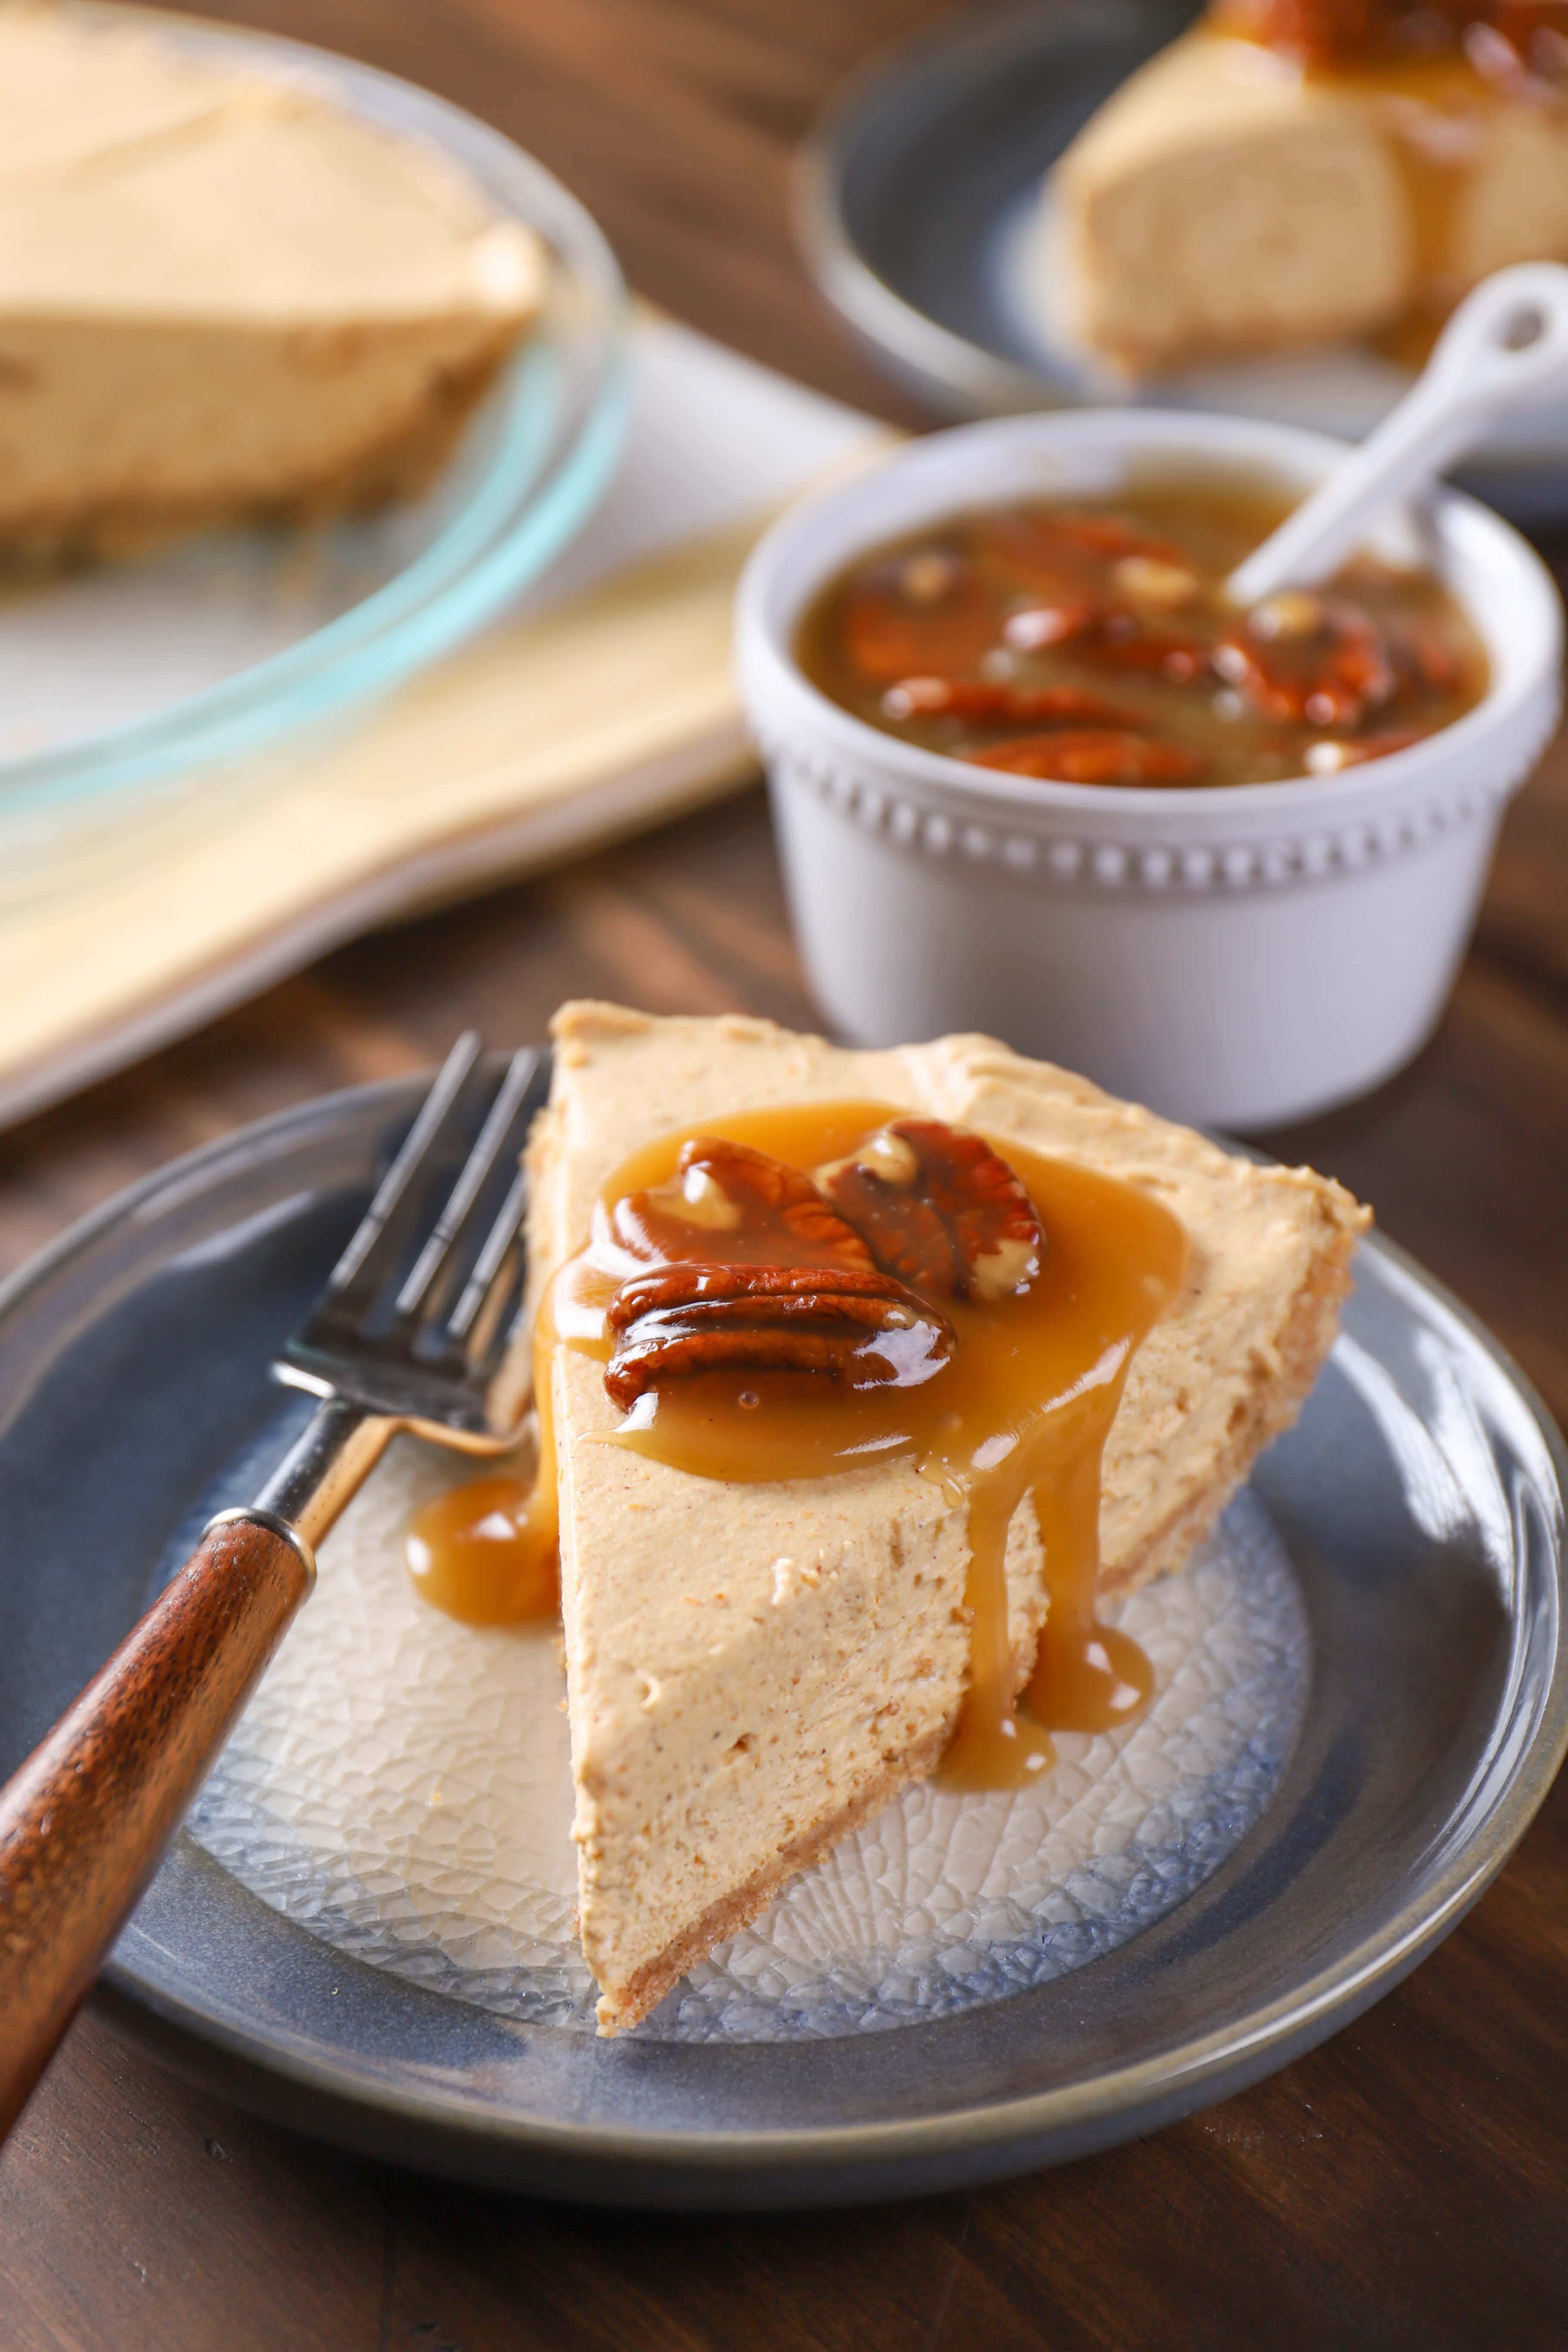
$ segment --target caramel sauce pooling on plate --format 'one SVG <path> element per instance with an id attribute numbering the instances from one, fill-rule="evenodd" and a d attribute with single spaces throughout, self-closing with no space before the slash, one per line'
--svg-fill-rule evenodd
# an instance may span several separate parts
<path id="1" fill-rule="evenodd" d="M 408 1571 L 420 1595 L 456 1619 L 477 1624 L 516 1622 L 552 1616 L 559 1611 L 558 1514 L 548 1373 L 549 1350 L 554 1336 L 543 1312 L 537 1318 L 534 1339 L 535 1395 L 540 1472 L 531 1482 L 512 1475 L 482 1476 L 442 1492 L 414 1514 L 406 1537 Z"/>
<path id="2" fill-rule="evenodd" d="M 1114 1177 L 992 1139 L 1029 1195 L 1046 1235 L 1040 1269 L 1023 1292 L 993 1301 L 942 1297 L 956 1340 L 949 1360 L 919 1384 L 854 1387 L 824 1374 L 698 1371 L 648 1389 L 608 1440 L 696 1475 L 745 1482 L 832 1477 L 884 1456 L 910 1456 L 968 1516 L 971 1675 L 941 1773 L 949 1787 L 984 1789 L 1018 1785 L 1052 1762 L 1051 1730 L 1100 1731 L 1134 1720 L 1152 1693 L 1151 1664 L 1131 1639 L 1097 1621 L 1101 1456 L 1134 1349 L 1181 1291 L 1189 1255 L 1184 1229 L 1161 1203 Z M 843 1159 L 903 1112 L 887 1105 L 853 1100 L 716 1119 L 651 1144 L 622 1167 L 605 1188 L 595 1243 L 562 1268 L 546 1300 L 536 1341 L 537 1396 L 547 1403 L 549 1351 L 563 1343 L 607 1362 L 613 1349 L 605 1314 L 626 1272 L 606 1258 L 605 1213 L 621 1198 L 668 1183 L 682 1145 L 697 1133 L 748 1145 L 805 1172 Z M 535 1588 L 531 1564 L 553 1522 L 553 1466 L 547 1432 L 542 1433 L 540 1499 L 523 1512 L 521 1493 L 505 1511 L 518 1532 L 514 1549 L 499 1522 L 489 1537 L 475 1532 L 493 1506 L 482 1480 L 437 1501 L 416 1522 L 432 1556 L 422 1587 L 452 1613 L 488 1622 L 513 1614 L 508 1594 Z M 1014 1513 L 1031 1496 L 1044 1550 L 1048 1613 L 1021 1703 L 1007 1634 L 1006 1535 Z M 772 1263 L 763 1238 L 742 1231 L 712 1234 L 714 1262 Z"/>

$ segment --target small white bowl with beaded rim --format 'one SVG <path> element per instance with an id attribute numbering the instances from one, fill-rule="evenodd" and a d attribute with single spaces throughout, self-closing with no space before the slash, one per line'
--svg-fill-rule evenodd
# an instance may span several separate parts
<path id="1" fill-rule="evenodd" d="M 1463 717 L 1409 747 L 1334 773 L 1229 786 L 1112 787 L 1018 777 L 909 743 L 855 717 L 813 686 L 795 657 L 796 629 L 816 593 L 857 556 L 962 512 L 1013 501 L 1102 498 L 1157 467 L 1231 467 L 1308 490 L 1346 454 L 1331 437 L 1253 420 L 1142 409 L 1038 415 L 987 422 L 929 436 L 791 508 L 753 551 L 738 592 L 736 647 L 742 698 L 767 769 L 793 917 L 812 986 L 829 1022 L 870 1045 L 977 1028 L 1173 1116 L 1247 1129 L 1309 1115 L 1367 1091 L 1410 1059 L 1436 1026 L 1468 940 L 1504 807 L 1541 756 L 1559 713 L 1563 610 L 1549 572 L 1518 533 L 1474 499 L 1443 489 L 1371 536 L 1374 549 L 1435 567 L 1482 638 L 1491 669 L 1487 692 Z"/>

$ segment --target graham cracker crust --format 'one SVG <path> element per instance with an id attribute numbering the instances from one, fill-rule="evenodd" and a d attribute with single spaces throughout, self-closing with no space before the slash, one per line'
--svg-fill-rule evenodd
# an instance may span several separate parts
<path id="1" fill-rule="evenodd" d="M 884 1807 L 903 1787 L 930 1774 L 940 1760 L 952 1727 L 946 1723 L 898 1759 L 885 1761 L 883 1769 L 851 1803 L 794 1841 L 738 1889 L 715 1905 L 620 1988 L 602 1990 L 596 2011 L 599 2034 L 607 2038 L 638 2024 L 702 1958 L 760 1915 L 782 1887 L 827 1849 Z"/>
<path id="2" fill-rule="evenodd" d="M 513 345 L 510 341 L 460 370 L 452 370 L 432 380 L 417 409 L 381 440 L 331 472 L 258 495 L 220 496 L 185 500 L 125 498 L 89 508 L 34 509 L 0 521 L 0 559 L 25 570 L 96 562 L 134 560 L 207 531 L 252 524 L 298 529 L 416 499 L 430 486 Z"/>

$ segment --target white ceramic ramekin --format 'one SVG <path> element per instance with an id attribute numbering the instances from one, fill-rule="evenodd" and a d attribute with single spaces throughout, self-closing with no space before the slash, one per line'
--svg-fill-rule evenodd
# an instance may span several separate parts
<path id="1" fill-rule="evenodd" d="M 1263 467 L 1306 488 L 1342 453 L 1328 436 L 1240 419 L 1133 409 L 1043 415 L 979 424 L 931 436 L 790 509 L 753 552 L 738 593 L 737 661 L 749 718 L 768 769 L 793 914 L 812 984 L 828 1020 L 858 1041 L 880 1045 L 961 1029 L 983 1029 L 1176 1117 L 1248 1129 L 1306 1115 L 1366 1090 L 1406 1062 L 1435 1026 L 1468 935 L 1503 807 L 1540 756 L 1559 710 L 1563 614 L 1550 574 L 1518 533 L 1472 499 L 1445 492 L 1424 520 L 1426 548 L 1484 638 L 1493 668 L 1489 691 L 1472 713 L 1416 746 L 1340 774 L 1227 789 L 1110 789 L 1014 778 L 907 745 L 848 715 L 805 681 L 792 655 L 795 627 L 815 592 L 854 555 L 955 511 L 1008 499 L 1104 495 L 1160 461 Z"/>

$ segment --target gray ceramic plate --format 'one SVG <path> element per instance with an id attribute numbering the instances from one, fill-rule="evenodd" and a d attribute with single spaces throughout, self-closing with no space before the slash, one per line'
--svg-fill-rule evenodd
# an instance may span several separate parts
<path id="1" fill-rule="evenodd" d="M 860 338 L 919 396 L 944 414 L 964 415 L 1148 398 L 1159 404 L 1256 415 L 1360 438 L 1409 386 L 1409 372 L 1354 345 L 1189 371 L 1130 394 L 1124 385 L 1075 354 L 1054 321 L 1057 274 L 1038 202 L 1044 176 L 1080 126 L 1127 76 L 1194 19 L 1194 0 L 1038 0 L 1025 9 L 973 11 L 897 51 L 849 85 L 821 119 L 801 158 L 796 222 L 807 260 L 823 289 Z M 1512 422 L 1464 472 L 1467 486 L 1521 520 L 1568 511 L 1568 404 L 1559 399 Z"/>
<path id="2" fill-rule="evenodd" d="M 1363 1252 L 1342 1355 L 1325 1373 L 1298 1429 L 1268 1454 L 1254 1486 L 1289 1556 L 1309 1620 L 1314 1663 L 1304 1726 L 1267 1811 L 1196 1894 L 1119 1948 L 1050 1983 L 936 2021 L 828 2041 L 720 2045 L 593 2039 L 492 2013 L 363 1965 L 264 1906 L 187 1839 L 178 1844 L 119 1946 L 99 1999 L 177 2065 L 268 2113 L 377 2156 L 551 2194 L 647 2205 L 785 2206 L 936 2189 L 1058 2161 L 1147 2130 L 1237 2090 L 1348 2021 L 1413 1967 L 1477 1897 L 1524 1830 L 1568 1742 L 1568 1675 L 1559 1664 L 1563 1448 L 1539 1404 L 1483 1332 L 1395 1251 L 1373 1242 Z M 25 1269 L 0 1295 L 0 1505 L 10 1565 L 0 1597 L 0 1768 L 9 1771 L 135 1618 L 195 1499 L 288 1411 L 264 1367 L 321 1281 L 418 1093 L 406 1082 L 328 1097 L 195 1155 L 120 1198 Z"/>

